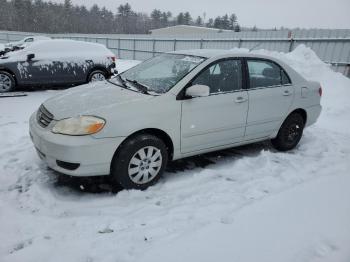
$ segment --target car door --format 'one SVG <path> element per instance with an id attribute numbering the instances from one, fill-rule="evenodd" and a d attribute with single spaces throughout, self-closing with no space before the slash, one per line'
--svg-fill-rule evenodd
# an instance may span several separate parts
<path id="1" fill-rule="evenodd" d="M 36 64 L 40 62 L 38 58 L 36 57 L 34 53 L 30 53 L 31 54 L 34 54 L 33 58 L 28 59 L 28 53 L 26 52 L 22 52 L 22 54 L 18 56 L 17 64 L 16 66 L 17 74 L 16 72 L 17 80 L 18 80 L 20 84 L 26 85 L 37 84 L 42 82 L 43 80 L 43 75 L 42 73 L 36 65 Z"/>
<path id="2" fill-rule="evenodd" d="M 294 93 L 294 88 L 286 72 L 277 64 L 271 60 L 263 59 L 257 59 L 247 58 L 247 65 L 249 81 L 249 87 L 248 91 L 249 99 L 249 108 L 247 120 L 246 135 L 246 139 L 253 139 L 267 137 L 271 135 L 279 126 L 286 116 L 293 101 Z"/>
<path id="3" fill-rule="evenodd" d="M 224 59 L 216 62 L 210 65 L 203 70 L 193 80 L 190 85 L 200 84 L 209 86 L 210 90 L 210 95 L 206 97 L 199 97 L 188 99 L 182 101 L 181 134 L 181 152 L 185 154 L 187 153 L 214 148 L 238 142 L 242 140 L 244 136 L 248 106 L 248 96 L 247 92 L 244 88 L 242 64 L 242 60 L 238 59 Z"/>
<path id="4" fill-rule="evenodd" d="M 51 85 L 60 82 L 62 76 L 60 68 L 56 62 L 60 55 L 59 51 L 49 44 L 45 45 L 38 45 L 34 47 L 28 47 L 23 54 L 23 58 L 19 59 L 17 67 L 21 76 L 23 84 L 30 85 L 28 84 L 39 85 Z M 32 58 L 28 59 L 28 55 L 32 55 Z"/>
<path id="5" fill-rule="evenodd" d="M 72 84 L 85 82 L 87 78 L 87 73 L 90 69 L 92 64 L 92 60 L 87 60 L 88 56 L 84 46 L 80 42 L 76 41 L 70 41 L 68 42 L 61 42 L 59 48 L 60 52 L 60 56 L 56 58 L 54 62 L 59 69 L 60 78 L 62 83 L 67 83 Z M 89 55 L 92 56 L 92 54 Z"/>

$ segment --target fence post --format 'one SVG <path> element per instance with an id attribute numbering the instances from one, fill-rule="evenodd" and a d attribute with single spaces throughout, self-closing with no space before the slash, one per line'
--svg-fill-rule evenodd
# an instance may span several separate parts
<path id="1" fill-rule="evenodd" d="M 238 48 L 241 48 L 242 44 L 242 39 L 240 37 L 238 44 Z"/>
<path id="2" fill-rule="evenodd" d="M 120 50 L 120 38 L 118 38 L 118 59 L 120 59 L 121 58 L 120 53 L 121 53 Z"/>
<path id="3" fill-rule="evenodd" d="M 292 38 L 290 38 L 289 52 L 293 51 L 294 43 L 294 39 Z"/>
<path id="4" fill-rule="evenodd" d="M 109 38 L 106 38 L 106 46 L 109 50 Z"/>
<path id="5" fill-rule="evenodd" d="M 155 44 L 156 42 L 154 38 L 152 41 L 152 55 L 154 58 L 155 54 Z"/>
<path id="6" fill-rule="evenodd" d="M 200 42 L 200 49 L 203 49 L 203 39 L 201 39 Z"/>
<path id="7" fill-rule="evenodd" d="M 134 37 L 133 42 L 133 60 L 136 60 L 136 40 Z"/>
<path id="8" fill-rule="evenodd" d="M 6 34 L 7 41 L 9 44 L 10 40 L 9 37 L 9 33 Z"/>
<path id="9" fill-rule="evenodd" d="M 175 39 L 174 38 L 174 43 L 173 50 L 176 51 L 176 44 L 177 40 Z"/>

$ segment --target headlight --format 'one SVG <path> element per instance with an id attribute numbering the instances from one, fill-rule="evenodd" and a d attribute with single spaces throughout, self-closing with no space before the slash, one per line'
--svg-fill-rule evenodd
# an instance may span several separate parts
<path id="1" fill-rule="evenodd" d="M 105 120 L 102 119 L 97 117 L 91 116 L 81 116 L 77 117 L 69 118 L 58 121 L 52 129 L 53 134 L 54 133 L 68 135 L 88 135 L 93 134 L 98 132 L 103 128 L 105 124 Z"/>

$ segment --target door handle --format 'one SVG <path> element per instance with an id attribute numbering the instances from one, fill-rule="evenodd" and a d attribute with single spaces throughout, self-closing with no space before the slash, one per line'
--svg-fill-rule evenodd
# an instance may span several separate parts
<path id="1" fill-rule="evenodd" d="M 288 96 L 292 94 L 289 90 L 285 90 L 283 93 L 284 96 Z"/>
<path id="2" fill-rule="evenodd" d="M 235 100 L 236 103 L 240 103 L 248 101 L 247 100 L 247 99 L 243 97 L 237 97 Z"/>

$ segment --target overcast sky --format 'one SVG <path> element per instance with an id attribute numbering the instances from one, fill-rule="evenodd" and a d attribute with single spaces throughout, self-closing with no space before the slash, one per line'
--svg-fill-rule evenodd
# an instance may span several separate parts
<path id="1" fill-rule="evenodd" d="M 129 2 L 134 10 L 150 13 L 155 8 L 165 11 L 170 11 L 175 15 L 182 11 L 189 11 L 194 18 L 199 15 L 203 17 L 203 13 L 206 13 L 206 19 L 227 13 L 235 13 L 238 17 L 238 22 L 243 26 L 255 26 L 265 28 L 270 28 L 283 26 L 292 28 L 296 27 L 307 28 L 350 28 L 350 0 L 238 0 L 141 0 L 130 0 L 126 1 L 114 0 L 73 0 L 73 4 L 83 4 L 89 7 L 95 3 L 101 6 L 104 6 L 115 12 L 117 7 L 121 4 Z M 59 2 L 64 0 L 55 0 Z"/>

